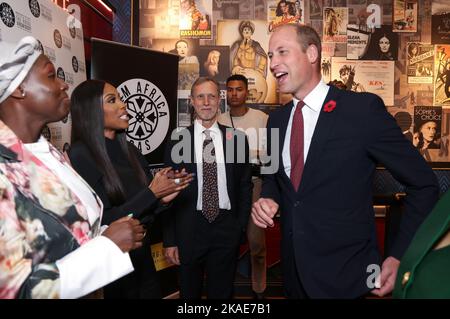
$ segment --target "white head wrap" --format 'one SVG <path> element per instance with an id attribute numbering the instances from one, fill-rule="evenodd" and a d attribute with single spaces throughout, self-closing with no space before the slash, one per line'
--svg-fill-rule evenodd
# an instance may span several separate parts
<path id="1" fill-rule="evenodd" d="M 37 58 L 40 56 L 41 52 L 39 48 L 39 42 L 34 37 L 26 36 L 17 43 L 9 43 L 4 41 L 0 41 L 0 103 L 1 103 L 14 92 L 14 91 L 23 81 L 29 72 Z"/>

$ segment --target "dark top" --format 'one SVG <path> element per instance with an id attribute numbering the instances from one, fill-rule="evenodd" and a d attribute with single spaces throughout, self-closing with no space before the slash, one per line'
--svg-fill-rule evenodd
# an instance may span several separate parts
<path id="1" fill-rule="evenodd" d="M 142 220 L 145 214 L 145 222 L 151 222 L 153 214 L 152 211 L 159 207 L 158 201 L 154 194 L 147 187 L 149 183 L 143 186 L 127 158 L 123 152 L 118 141 L 105 138 L 105 141 L 108 154 L 125 190 L 127 200 L 119 205 L 114 206 L 108 198 L 104 184 L 104 178 L 94 159 L 85 145 L 79 142 L 74 143 L 69 152 L 69 156 L 73 167 L 88 183 L 95 191 L 101 199 L 104 205 L 104 210 L 102 218 L 102 224 L 109 224 L 114 221 L 131 213 L 137 218 Z M 133 149 L 143 169 L 147 166 L 147 162 L 143 156 L 134 146 Z M 151 176 L 147 175 L 148 182 L 151 180 Z"/>
<path id="2" fill-rule="evenodd" d="M 377 163 L 382 163 L 397 180 L 406 187 L 407 198 L 405 202 L 401 225 L 392 247 L 391 256 L 400 260 L 415 232 L 431 210 L 438 198 L 439 190 L 437 179 L 431 168 L 403 135 L 395 120 L 388 112 L 381 98 L 371 93 L 357 93 L 338 89 L 330 85 L 315 128 L 298 191 L 294 189 L 283 165 L 282 152 L 276 152 L 276 145 L 284 145 L 289 117 L 293 107 L 292 102 L 270 113 L 267 126 L 267 149 L 278 156 L 279 167 L 275 174 L 265 174 L 261 198 L 271 198 L 281 205 L 281 249 L 284 265 L 294 265 L 302 285 L 308 296 L 312 298 L 357 298 L 369 292 L 367 267 L 372 264 L 381 265 L 382 261 L 378 248 L 373 205 L 373 181 Z M 330 113 L 323 107 L 332 100 L 336 106 Z M 297 279 L 286 277 L 285 286 Z"/>
<path id="3" fill-rule="evenodd" d="M 147 172 L 148 183 L 143 185 L 122 150 L 118 141 L 105 138 L 106 148 L 113 165 L 123 185 L 126 197 L 124 202 L 114 206 L 108 198 L 104 184 L 104 177 L 90 152 L 86 146 L 80 142 L 74 143 L 69 151 L 69 156 L 73 167 L 90 185 L 101 199 L 104 205 L 102 224 L 108 224 L 131 213 L 149 228 L 156 215 L 164 209 L 148 186 L 152 178 Z M 151 229 L 145 238 L 143 246 L 130 252 L 130 258 L 136 270 L 104 288 L 105 298 L 161 298 L 160 290 L 155 268 L 151 254 L 150 239 Z M 144 169 L 148 165 L 144 157 L 134 146 L 132 149 Z"/>

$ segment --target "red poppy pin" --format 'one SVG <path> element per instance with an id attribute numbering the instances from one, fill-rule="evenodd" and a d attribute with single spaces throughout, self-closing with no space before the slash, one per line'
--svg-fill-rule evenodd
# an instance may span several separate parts
<path id="1" fill-rule="evenodd" d="M 226 138 L 227 140 L 231 140 L 233 136 L 232 132 L 229 130 L 227 130 L 226 134 Z"/>
<path id="2" fill-rule="evenodd" d="M 328 112 L 328 113 L 333 111 L 336 107 L 336 101 L 332 100 L 328 101 L 324 106 L 324 112 Z"/>

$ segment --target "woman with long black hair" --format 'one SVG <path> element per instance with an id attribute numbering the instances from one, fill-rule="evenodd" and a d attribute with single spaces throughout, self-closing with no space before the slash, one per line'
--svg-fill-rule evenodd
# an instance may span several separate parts
<path id="1" fill-rule="evenodd" d="M 115 87 L 103 81 L 89 80 L 80 84 L 72 94 L 72 145 L 69 154 L 72 164 L 79 174 L 83 176 L 104 202 L 104 212 L 101 224 L 107 224 L 131 213 L 149 228 L 156 214 L 174 199 L 181 190 L 188 186 L 193 177 L 185 172 L 174 172 L 169 168 L 165 168 L 158 172 L 154 178 L 145 174 L 143 167 L 149 166 L 145 159 L 134 146 L 126 141 L 125 131 L 128 127 L 128 116 L 125 105 L 121 100 Z M 148 235 L 144 240 L 143 247 L 134 251 L 130 256 L 136 271 L 104 288 L 105 298 L 161 298 L 158 280 L 151 254 L 150 245 Z"/>

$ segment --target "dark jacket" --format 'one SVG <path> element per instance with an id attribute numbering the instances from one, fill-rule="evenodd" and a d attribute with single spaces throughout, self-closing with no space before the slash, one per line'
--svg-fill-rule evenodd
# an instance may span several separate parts
<path id="1" fill-rule="evenodd" d="M 400 259 L 420 224 L 431 210 L 438 197 L 438 185 L 434 173 L 410 142 L 406 139 L 379 97 L 370 93 L 357 93 L 335 89 L 332 85 L 323 104 L 334 99 L 336 106 L 331 112 L 321 110 L 306 160 L 299 190 L 295 191 L 289 178 L 285 173 L 281 154 L 289 118 L 293 106 L 292 102 L 271 113 L 268 120 L 268 147 L 277 142 L 280 147 L 278 172 L 265 176 L 261 197 L 274 199 L 281 207 L 282 257 L 288 263 L 292 263 L 288 256 L 294 256 L 296 268 L 304 288 L 309 296 L 315 298 L 355 298 L 371 290 L 366 283 L 368 276 L 367 267 L 372 264 L 381 264 L 381 258 L 377 245 L 372 195 L 373 179 L 377 162 L 381 162 L 406 189 L 405 212 L 400 231 L 392 250 L 393 257 Z M 279 141 L 271 141 L 271 128 L 280 128 Z M 286 251 L 286 247 L 293 247 L 293 253 Z M 289 286 L 289 277 L 284 283 Z"/>
<path id="2" fill-rule="evenodd" d="M 245 232 L 250 214 L 252 193 L 251 171 L 251 167 L 248 160 L 249 149 L 247 139 L 244 133 L 226 127 L 219 124 L 222 134 L 225 159 L 227 159 L 227 145 L 231 145 L 234 140 L 234 163 L 226 162 L 225 167 L 226 171 L 227 189 L 231 205 L 231 213 L 236 220 L 236 233 L 231 235 L 238 238 Z M 198 186 L 197 181 L 195 178 L 187 188 L 182 191 L 173 202 L 171 209 L 164 213 L 164 247 L 178 246 L 179 249 L 180 259 L 187 263 L 190 258 L 192 249 L 195 245 L 194 238 L 194 225 L 198 192 Z M 179 170 L 185 168 L 188 173 L 197 173 L 197 167 L 194 160 L 195 156 L 194 147 L 194 127 L 190 126 L 185 132 L 189 132 L 190 141 L 187 141 L 186 145 L 191 145 L 191 153 L 189 159 L 178 164 L 174 163 L 170 155 L 172 148 L 178 141 L 170 141 L 166 149 L 165 164 Z M 238 150 L 236 141 L 240 139 L 245 141 L 245 149 Z M 244 152 L 245 156 L 245 162 L 239 164 L 237 159 L 238 153 Z"/>
<path id="3" fill-rule="evenodd" d="M 156 215 L 164 209 L 148 186 L 151 180 L 151 176 L 147 174 L 147 182 L 144 186 L 137 176 L 128 159 L 123 152 L 118 141 L 105 138 L 106 147 L 108 154 L 124 188 L 126 197 L 124 201 L 115 205 L 110 201 L 106 193 L 104 177 L 90 152 L 86 146 L 79 142 L 74 143 L 69 152 L 71 162 L 76 171 L 84 178 L 100 197 L 104 205 L 102 224 L 106 225 L 131 213 L 147 226 L 148 234 L 144 240 L 142 247 L 131 251 L 130 255 L 135 271 L 111 284 L 104 289 L 106 298 L 161 298 L 159 284 L 154 263 L 151 255 L 150 238 L 152 231 L 150 227 Z M 132 150 L 136 155 L 143 169 L 148 165 L 144 157 L 134 146 Z"/>

